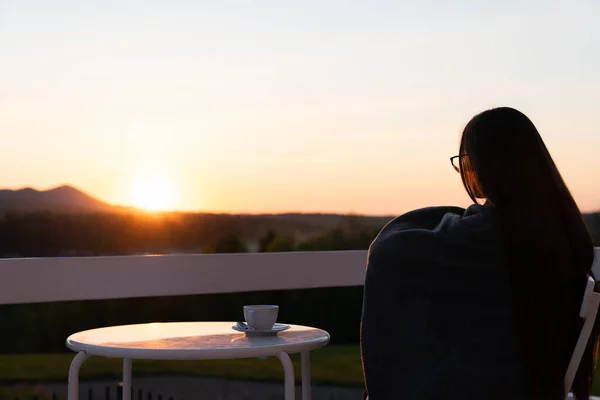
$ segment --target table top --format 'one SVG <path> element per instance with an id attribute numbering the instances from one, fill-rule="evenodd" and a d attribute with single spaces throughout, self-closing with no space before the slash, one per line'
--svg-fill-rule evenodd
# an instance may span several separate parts
<path id="1" fill-rule="evenodd" d="M 239 358 L 264 357 L 275 355 L 283 351 L 289 354 L 313 350 L 326 345 L 331 338 L 327 332 L 316 328 L 294 325 L 290 325 L 290 329 L 279 333 L 275 336 L 249 337 L 232 329 L 234 322 L 174 322 L 172 323 L 156 323 L 116 326 L 82 331 L 69 336 L 66 342 L 67 347 L 74 351 L 83 351 L 90 355 L 109 357 L 138 359 L 189 360 Z"/>

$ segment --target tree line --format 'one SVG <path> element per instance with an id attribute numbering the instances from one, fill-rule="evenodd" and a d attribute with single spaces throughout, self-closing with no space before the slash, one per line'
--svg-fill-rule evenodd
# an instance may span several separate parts
<path id="1" fill-rule="evenodd" d="M 10 213 L 0 216 L 0 257 L 109 256 L 114 255 L 266 251 L 314 250 L 318 247 L 330 249 L 342 249 L 364 247 L 387 220 L 382 218 L 351 216 L 308 216 L 304 219 L 298 215 L 271 215 L 187 214 L 171 213 L 154 215 L 137 213 L 91 214 L 56 214 L 47 212 L 23 213 Z"/>

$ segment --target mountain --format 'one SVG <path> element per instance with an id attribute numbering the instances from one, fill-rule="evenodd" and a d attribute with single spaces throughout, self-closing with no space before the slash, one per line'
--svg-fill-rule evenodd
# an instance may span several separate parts
<path id="1" fill-rule="evenodd" d="M 115 211 L 116 208 L 89 195 L 71 186 L 65 185 L 44 191 L 39 191 L 31 188 L 27 188 L 16 190 L 0 190 L 0 212 L 12 211 L 17 212 L 45 211 L 73 213 L 84 212 L 84 213 L 93 212 L 106 212 Z"/>

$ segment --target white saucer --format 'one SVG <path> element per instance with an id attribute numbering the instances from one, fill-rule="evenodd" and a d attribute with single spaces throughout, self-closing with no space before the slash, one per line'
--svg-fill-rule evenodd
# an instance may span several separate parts
<path id="1" fill-rule="evenodd" d="M 237 325 L 232 326 L 232 329 L 236 331 L 245 333 L 248 336 L 272 336 L 276 335 L 280 332 L 285 331 L 291 327 L 288 325 L 275 323 L 272 329 L 268 330 L 262 330 L 254 329 L 249 327 L 243 328 Z"/>

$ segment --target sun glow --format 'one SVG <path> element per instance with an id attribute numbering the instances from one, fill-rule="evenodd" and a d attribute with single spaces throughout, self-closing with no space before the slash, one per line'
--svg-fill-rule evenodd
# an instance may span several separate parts
<path id="1" fill-rule="evenodd" d="M 172 210 L 177 207 L 178 199 L 178 192 L 175 184 L 168 176 L 156 174 L 143 176 L 135 180 L 130 192 L 130 201 L 133 206 L 150 211 L 161 211 Z"/>

